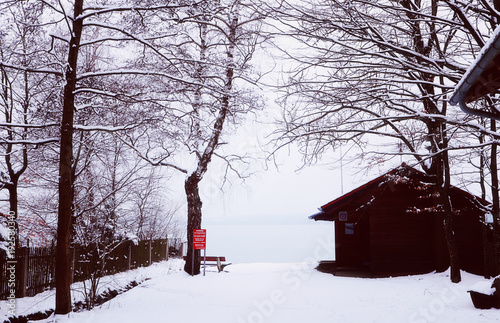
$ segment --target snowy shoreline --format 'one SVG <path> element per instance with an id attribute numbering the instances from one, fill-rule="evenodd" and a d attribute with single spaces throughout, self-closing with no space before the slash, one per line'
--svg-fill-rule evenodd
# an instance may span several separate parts
<path id="1" fill-rule="evenodd" d="M 308 263 L 266 263 L 232 264 L 219 274 L 215 268 L 208 268 L 206 276 L 190 276 L 182 271 L 183 261 L 177 258 L 151 266 L 104 278 L 102 289 L 114 288 L 128 284 L 132 280 L 145 281 L 138 286 L 89 311 L 75 312 L 65 315 L 52 316 L 39 322 L 150 322 L 160 321 L 179 322 L 226 322 L 245 323 L 268 322 L 379 322 L 383 323 L 422 322 L 496 322 L 500 320 L 500 310 L 475 310 L 467 290 L 486 290 L 492 280 L 462 272 L 463 281 L 456 285 L 449 281 L 448 272 L 421 275 L 374 279 L 364 278 L 340 277 L 318 272 Z M 18 316 L 54 308 L 54 291 L 47 291 L 36 296 L 17 300 Z M 73 302 L 83 297 L 77 290 L 82 287 L 74 283 Z M 8 319 L 5 314 L 6 301 L 0 301 L 0 307 L 3 320 Z"/>

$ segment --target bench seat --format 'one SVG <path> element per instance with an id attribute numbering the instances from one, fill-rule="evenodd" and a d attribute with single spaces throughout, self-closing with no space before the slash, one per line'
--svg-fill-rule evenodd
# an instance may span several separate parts
<path id="1" fill-rule="evenodd" d="M 221 263 L 226 261 L 226 257 L 222 256 L 207 256 L 205 257 L 201 256 L 201 260 L 203 263 L 204 258 L 206 259 L 207 265 L 216 265 L 218 269 L 219 273 L 220 272 L 227 266 L 231 264 L 230 263 L 226 264 Z M 186 256 L 183 256 L 183 260 L 186 260 Z"/>

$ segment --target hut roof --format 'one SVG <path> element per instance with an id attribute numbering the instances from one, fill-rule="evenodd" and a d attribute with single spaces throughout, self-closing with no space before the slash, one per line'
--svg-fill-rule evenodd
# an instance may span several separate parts
<path id="1" fill-rule="evenodd" d="M 475 62 L 472 63 L 457 85 L 450 99 L 450 103 L 453 105 L 459 104 L 460 108 L 467 113 L 499 120 L 500 118 L 500 110 L 489 111 L 473 109 L 469 108 L 466 104 L 487 95 L 498 91 L 500 87 L 500 26 L 498 26 L 489 40 L 482 48 Z"/>
<path id="2" fill-rule="evenodd" d="M 419 187 L 424 189 L 434 185 L 432 178 L 428 175 L 409 166 L 404 163 L 402 165 L 358 187 L 350 192 L 335 199 L 321 206 L 318 213 L 309 216 L 310 219 L 326 221 L 335 221 L 339 211 L 343 211 L 345 207 L 355 202 L 359 204 L 370 203 L 373 198 L 373 192 L 376 190 L 381 190 L 387 185 L 393 190 L 396 185 L 403 184 L 407 188 L 420 186 Z M 478 197 L 451 185 L 450 191 L 450 195 L 464 199 L 475 205 L 485 205 L 490 204 Z"/>

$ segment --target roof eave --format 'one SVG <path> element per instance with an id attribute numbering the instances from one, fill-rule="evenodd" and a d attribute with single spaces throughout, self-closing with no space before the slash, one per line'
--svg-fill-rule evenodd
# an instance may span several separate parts
<path id="1" fill-rule="evenodd" d="M 318 212 L 314 214 L 309 216 L 308 218 L 317 221 L 333 221 L 333 218 L 328 217 L 327 213 L 320 209 L 320 212 Z"/>
<path id="2" fill-rule="evenodd" d="M 478 116 L 491 118 L 493 119 L 500 120 L 500 113 L 472 109 L 467 106 L 467 95 L 472 86 L 476 83 L 483 73 L 489 66 L 494 59 L 500 52 L 500 27 L 499 25 L 488 42 L 481 51 L 479 55 L 479 59 L 473 64 L 469 68 L 457 85 L 449 101 L 451 105 L 457 105 L 457 103 L 463 112 Z"/>

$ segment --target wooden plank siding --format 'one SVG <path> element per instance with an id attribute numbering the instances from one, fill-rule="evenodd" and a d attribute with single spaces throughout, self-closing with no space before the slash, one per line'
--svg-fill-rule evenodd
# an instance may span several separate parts
<path id="1" fill-rule="evenodd" d="M 456 238 L 459 254 L 459 260 L 461 269 L 468 271 L 468 272 L 480 275 L 484 273 L 485 269 L 484 258 L 485 257 L 483 245 L 483 234 L 487 234 L 469 214 L 462 213 L 455 216 L 453 226 L 456 234 Z M 493 245 L 492 238 L 490 235 L 489 244 Z"/>
<path id="2" fill-rule="evenodd" d="M 373 214 L 370 218 L 370 226 L 371 234 L 370 245 L 372 258 L 371 261 L 371 270 L 375 272 L 408 272 L 423 273 L 432 271 L 435 265 L 434 252 L 433 219 L 431 215 L 427 214 L 409 214 L 393 212 L 389 212 L 388 207 L 382 206 L 373 210 Z"/>
<path id="3" fill-rule="evenodd" d="M 435 196 L 432 182 L 427 175 L 403 164 L 402 166 L 387 173 L 322 206 L 320 212 L 310 217 L 315 220 L 335 221 L 335 238 L 336 268 L 345 267 L 356 267 L 354 271 L 368 271 L 374 274 L 391 275 L 425 273 L 435 270 L 444 272 L 449 266 L 449 256 L 444 235 L 443 222 L 444 215 Z M 482 223 L 487 202 L 455 187 L 450 187 L 450 198 L 454 212 L 453 217 L 453 227 L 458 248 L 461 269 L 476 274 L 496 274 L 491 266 L 492 253 L 483 251 L 492 249 L 491 241 L 484 244 L 483 235 L 490 236 L 492 231 Z M 346 234 L 346 226 L 349 222 L 353 224 L 354 232 L 348 230 L 350 234 Z M 344 214 L 341 220 L 339 213 Z"/>

